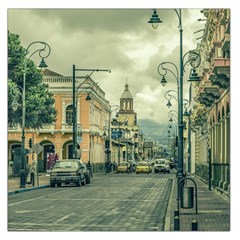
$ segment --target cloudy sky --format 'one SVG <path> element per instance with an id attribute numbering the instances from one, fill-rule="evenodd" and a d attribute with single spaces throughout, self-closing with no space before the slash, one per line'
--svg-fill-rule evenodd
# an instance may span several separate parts
<path id="1" fill-rule="evenodd" d="M 158 9 L 159 16 L 163 22 L 159 26 L 158 30 L 154 30 L 148 22 L 152 14 L 152 9 L 148 8 L 144 9 L 98 9 L 8 9 L 8 28 L 12 33 L 16 33 L 20 35 L 22 41 L 22 45 L 26 47 L 32 42 L 38 40 L 47 42 L 51 48 L 51 53 L 46 61 L 50 69 L 63 75 L 67 76 L 71 76 L 72 72 L 72 65 L 75 64 L 77 68 L 88 68 L 111 69 L 111 74 L 101 72 L 92 74 L 93 80 L 99 83 L 102 88 L 106 93 L 106 98 L 113 104 L 119 104 L 119 100 L 127 80 L 131 92 L 134 98 L 134 109 L 138 115 L 138 119 L 149 119 L 162 124 L 168 120 L 167 114 L 168 110 L 164 94 L 166 90 L 172 89 L 176 90 L 176 80 L 169 75 L 169 83 L 164 89 L 159 83 L 160 77 L 157 71 L 157 65 L 163 61 L 171 61 L 179 65 L 179 42 L 178 19 L 176 14 L 173 9 Z M 196 48 L 197 40 L 195 39 L 203 33 L 193 34 L 204 27 L 204 22 L 197 21 L 198 18 L 205 18 L 200 12 L 200 8 L 196 9 L 186 9 L 182 10 L 184 53 L 191 49 Z M 188 90 L 188 85 L 184 84 L 185 90 Z M 78 75 L 88 74 L 77 72 Z M 40 59 L 36 55 L 36 62 Z M 176 102 L 171 102 L 176 105 Z"/>

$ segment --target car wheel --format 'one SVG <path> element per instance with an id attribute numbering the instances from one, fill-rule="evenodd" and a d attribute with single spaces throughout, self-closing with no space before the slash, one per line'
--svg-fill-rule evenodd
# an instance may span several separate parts
<path id="1" fill-rule="evenodd" d="M 76 186 L 79 187 L 81 186 L 81 183 L 80 176 L 77 182 L 76 181 Z"/>
<path id="2" fill-rule="evenodd" d="M 86 176 L 84 174 L 84 178 L 82 182 L 82 185 L 86 185 Z"/>
<path id="3" fill-rule="evenodd" d="M 50 183 L 50 187 L 52 188 L 55 187 L 55 183 Z"/>

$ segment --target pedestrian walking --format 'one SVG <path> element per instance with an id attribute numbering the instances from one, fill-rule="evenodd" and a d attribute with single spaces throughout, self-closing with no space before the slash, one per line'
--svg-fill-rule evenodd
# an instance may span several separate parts
<path id="1" fill-rule="evenodd" d="M 117 165 L 115 161 L 114 161 L 113 166 L 113 170 L 115 173 L 117 166 Z"/>

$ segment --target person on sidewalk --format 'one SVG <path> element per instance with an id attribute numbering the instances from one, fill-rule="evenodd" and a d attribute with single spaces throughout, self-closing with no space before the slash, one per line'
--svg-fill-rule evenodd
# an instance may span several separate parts
<path id="1" fill-rule="evenodd" d="M 92 165 L 89 160 L 87 164 L 87 169 L 89 170 L 91 178 L 93 178 L 92 169 Z"/>
<path id="2" fill-rule="evenodd" d="M 32 184 L 32 186 L 35 186 L 35 173 L 32 167 L 33 166 L 30 166 L 27 171 L 28 172 L 27 175 L 26 183 L 28 184 Z"/>

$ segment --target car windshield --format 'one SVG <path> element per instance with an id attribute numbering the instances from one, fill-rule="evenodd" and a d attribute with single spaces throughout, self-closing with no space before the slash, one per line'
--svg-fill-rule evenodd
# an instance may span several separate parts
<path id="1" fill-rule="evenodd" d="M 140 162 L 136 165 L 141 166 L 148 166 L 149 164 L 145 162 Z"/>
<path id="2" fill-rule="evenodd" d="M 165 164 L 165 160 L 157 160 L 156 159 L 155 164 Z"/>
<path id="3" fill-rule="evenodd" d="M 120 163 L 119 166 L 127 166 L 127 163 Z"/>
<path id="4" fill-rule="evenodd" d="M 57 161 L 54 166 L 54 168 L 78 168 L 78 163 L 75 161 Z"/>

